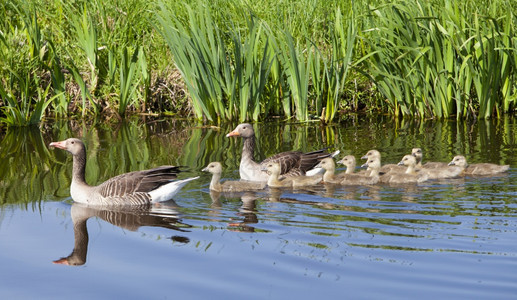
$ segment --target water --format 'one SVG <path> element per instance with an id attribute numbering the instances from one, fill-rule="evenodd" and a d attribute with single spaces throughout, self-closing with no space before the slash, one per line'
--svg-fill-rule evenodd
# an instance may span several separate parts
<path id="1" fill-rule="evenodd" d="M 256 193 L 220 194 L 208 192 L 209 175 L 199 172 L 209 161 L 223 161 L 225 179 L 237 179 L 242 141 L 224 137 L 236 124 L 229 124 L 221 128 L 191 127 L 181 121 L 132 121 L 119 126 L 58 123 L 39 130 L 4 131 L 0 148 L 0 295 L 2 299 L 80 299 L 125 297 L 131 299 L 211 298 L 215 299 L 346 298 L 415 298 L 514 299 L 517 294 L 517 159 L 516 155 L 517 121 L 513 119 L 472 123 L 441 122 L 399 123 L 381 119 L 353 119 L 337 126 L 325 127 L 315 124 L 264 123 L 256 126 L 260 157 L 291 149 L 308 151 L 327 146 L 358 158 L 372 148 L 380 150 L 386 163 L 395 163 L 414 146 L 424 148 L 424 160 L 449 161 L 456 154 L 465 154 L 471 162 L 488 162 L 512 165 L 509 173 L 492 177 L 471 177 L 402 186 L 379 185 L 366 187 L 317 187 L 299 191 L 268 190 Z M 199 180 L 188 185 L 172 201 L 151 209 L 93 209 L 72 203 L 69 194 L 71 159 L 64 151 L 47 149 L 48 143 L 71 136 L 81 137 L 86 142 L 88 153 L 87 181 L 98 183 L 119 173 L 166 164 L 189 166 L 182 177 L 201 175 Z M 53 264 L 63 258 L 78 266 Z"/>

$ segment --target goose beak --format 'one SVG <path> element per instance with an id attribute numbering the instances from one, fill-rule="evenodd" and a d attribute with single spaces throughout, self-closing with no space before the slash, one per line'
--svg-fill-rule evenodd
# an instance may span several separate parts
<path id="1" fill-rule="evenodd" d="M 66 151 L 66 141 L 61 141 L 59 142 L 51 142 L 49 145 L 49 147 L 53 147 L 61 149 L 65 149 Z"/>
<path id="2" fill-rule="evenodd" d="M 236 130 L 235 130 L 231 132 L 226 135 L 226 137 L 239 136 L 240 136 L 239 132 Z"/>
<path id="3" fill-rule="evenodd" d="M 368 163 L 364 163 L 364 164 L 360 166 L 363 168 L 367 168 L 368 167 Z"/>
<path id="4" fill-rule="evenodd" d="M 206 167 L 201 170 L 201 171 L 205 172 L 208 171 L 208 167 Z"/>
<path id="5" fill-rule="evenodd" d="M 404 164 L 401 160 L 397 165 L 401 166 L 404 165 Z"/>
<path id="6" fill-rule="evenodd" d="M 451 161 L 448 165 L 448 166 L 452 166 L 455 165 L 454 161 Z"/>
<path id="7" fill-rule="evenodd" d="M 367 159 L 368 157 L 369 156 L 365 155 L 360 158 L 362 159 Z"/>
<path id="8" fill-rule="evenodd" d="M 53 264 L 59 264 L 66 265 L 70 265 L 67 258 L 65 258 L 67 257 L 63 258 L 53 261 Z"/>

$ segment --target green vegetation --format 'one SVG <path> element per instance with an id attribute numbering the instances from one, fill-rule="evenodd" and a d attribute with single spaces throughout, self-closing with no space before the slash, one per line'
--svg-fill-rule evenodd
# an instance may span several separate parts
<path id="1" fill-rule="evenodd" d="M 328 123 L 339 119 L 351 111 L 386 112 L 393 116 L 425 118 L 487 118 L 515 112 L 517 108 L 517 3 L 511 0 L 489 1 L 484 0 L 350 1 L 283 0 L 277 1 L 215 0 L 160 1 L 126 0 L 119 1 L 7 0 L 0 4 L 0 120 L 0 126 L 22 126 L 39 123 L 45 118 L 93 118 L 99 116 L 121 119 L 134 113 L 180 115 L 216 123 L 227 120 L 260 120 L 277 117 L 302 121 L 317 119 Z"/>

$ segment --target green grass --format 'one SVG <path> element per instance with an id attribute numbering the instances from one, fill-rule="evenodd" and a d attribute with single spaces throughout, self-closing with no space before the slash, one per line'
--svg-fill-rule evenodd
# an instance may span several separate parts
<path id="1" fill-rule="evenodd" d="M 152 2 L 140 0 L 125 0 L 116 2 L 45 0 L 30 1 L 8 0 L 0 5 L 0 88 L 0 125 L 23 126 L 40 122 L 46 118 L 92 118 L 102 115 L 125 117 L 137 113 L 173 114 L 216 123 L 227 120 L 252 121 L 274 118 L 321 121 L 329 123 L 346 117 L 348 110 L 387 113 L 395 117 L 422 118 L 491 118 L 513 113 L 517 107 L 517 71 L 516 2 L 508 0 L 488 2 L 483 0 L 387 1 L 344 1 L 288 0 L 272 1 L 220 0 L 205 2 L 197 0 Z M 180 94 L 172 86 L 184 89 Z"/>

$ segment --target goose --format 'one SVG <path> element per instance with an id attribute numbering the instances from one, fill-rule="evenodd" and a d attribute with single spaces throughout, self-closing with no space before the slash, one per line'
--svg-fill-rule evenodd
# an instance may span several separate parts
<path id="1" fill-rule="evenodd" d="M 379 176 L 379 182 L 386 183 L 392 183 L 396 184 L 405 183 L 418 183 L 423 182 L 427 180 L 427 176 L 424 174 L 420 174 L 416 175 L 397 172 L 391 172 L 380 175 L 381 163 L 380 157 L 376 156 L 372 156 L 372 157 L 368 159 L 366 163 L 361 166 L 371 169 L 371 176 Z"/>
<path id="2" fill-rule="evenodd" d="M 75 202 L 93 205 L 145 205 L 160 202 L 168 201 L 186 184 L 191 181 L 199 178 L 199 176 L 180 180 L 174 180 L 180 171 L 178 166 L 162 166 L 155 168 L 146 170 L 130 172 L 113 177 L 102 183 L 96 186 L 91 186 L 87 184 L 85 180 L 86 150 L 84 143 L 79 139 L 75 138 L 70 138 L 59 142 L 52 142 L 49 146 L 65 150 L 72 154 L 73 158 L 73 166 L 72 179 L 70 190 L 72 198 Z"/>
<path id="3" fill-rule="evenodd" d="M 279 163 L 275 162 L 269 162 L 262 170 L 268 175 L 269 175 L 267 183 L 268 186 L 276 188 L 277 187 L 294 187 L 292 188 L 316 185 L 322 181 L 322 176 L 318 174 L 319 175 L 307 176 L 292 176 L 288 177 L 284 176 L 280 177 L 281 167 Z"/>
<path id="4" fill-rule="evenodd" d="M 321 159 L 331 156 L 325 149 L 323 149 L 307 153 L 296 151 L 283 152 L 267 158 L 261 162 L 254 161 L 255 137 L 255 133 L 252 124 L 244 123 L 238 125 L 234 130 L 226 135 L 226 137 L 241 137 L 244 139 L 242 151 L 242 155 L 239 170 L 241 179 L 252 181 L 267 181 L 268 177 L 266 173 L 261 171 L 271 162 L 275 162 L 279 163 L 281 169 L 280 174 L 287 177 L 304 175 L 318 164 Z M 312 173 L 317 173 L 317 170 Z"/>
<path id="5" fill-rule="evenodd" d="M 227 181 L 220 183 L 221 176 L 222 172 L 222 166 L 220 162 L 211 162 L 206 167 L 202 169 L 202 171 L 212 173 L 212 178 L 210 184 L 210 190 L 220 192 L 240 192 L 254 190 L 260 190 L 266 188 L 266 182 L 248 181 Z"/>
<path id="6" fill-rule="evenodd" d="M 315 167 L 323 168 L 325 171 L 323 175 L 323 182 L 328 183 L 333 183 L 337 184 L 341 182 L 343 179 L 346 172 L 338 173 L 340 174 L 335 174 L 335 167 L 336 167 L 333 159 L 329 157 L 322 159 L 318 165 Z"/>
<path id="7" fill-rule="evenodd" d="M 416 168 L 418 169 L 423 168 L 427 169 L 438 168 L 446 168 L 448 167 L 447 163 L 441 162 L 426 162 L 426 163 L 422 165 L 422 163 L 423 153 L 421 148 L 413 148 L 412 151 L 412 155 L 415 156 L 416 160 Z"/>
<path id="8" fill-rule="evenodd" d="M 346 168 L 345 174 L 356 174 L 365 176 L 369 176 L 370 175 L 370 171 L 364 170 L 362 170 L 355 172 L 356 166 L 356 160 L 354 156 L 352 155 L 347 155 L 337 162 L 337 163 L 342 164 L 347 167 Z"/>
<path id="9" fill-rule="evenodd" d="M 405 168 L 399 165 L 395 164 L 386 164 L 379 167 L 379 174 L 383 174 L 391 172 L 401 172 L 401 173 L 405 172 Z M 367 162 L 371 159 L 377 157 L 379 158 L 379 163 L 381 160 L 381 155 L 379 151 L 374 149 L 368 151 L 365 155 L 360 158 L 365 160 L 366 158 Z M 367 170 L 367 171 L 371 171 L 371 167 L 370 166 Z"/>
<path id="10" fill-rule="evenodd" d="M 465 156 L 461 155 L 456 155 L 453 159 L 449 164 L 449 166 L 458 166 L 464 170 L 464 175 L 493 175 L 507 171 L 509 169 L 509 165 L 500 165 L 489 163 L 484 163 L 468 164 Z"/>
<path id="11" fill-rule="evenodd" d="M 462 168 L 453 166 L 448 166 L 440 168 L 437 167 L 428 169 L 424 168 L 420 169 L 417 169 L 417 158 L 413 155 L 405 155 L 399 163 L 399 165 L 407 166 L 405 174 L 416 175 L 427 176 L 428 179 L 442 179 L 458 177 L 462 172 Z"/>
<path id="12" fill-rule="evenodd" d="M 343 185 L 357 185 L 376 184 L 380 178 L 377 176 L 371 176 L 364 174 L 353 173 L 349 173 L 343 172 L 338 174 L 334 174 L 335 170 L 335 164 L 332 158 L 325 158 L 320 162 L 319 166 L 327 170 L 323 176 L 323 181 L 326 183 L 331 183 Z M 346 160 L 350 163 L 350 158 Z M 355 164 L 355 158 L 354 161 Z"/>
<path id="13" fill-rule="evenodd" d="M 355 171 L 356 164 L 356 160 L 354 156 L 352 155 L 347 155 L 337 162 L 346 166 L 346 169 L 345 173 L 348 174 L 353 174 Z"/>

